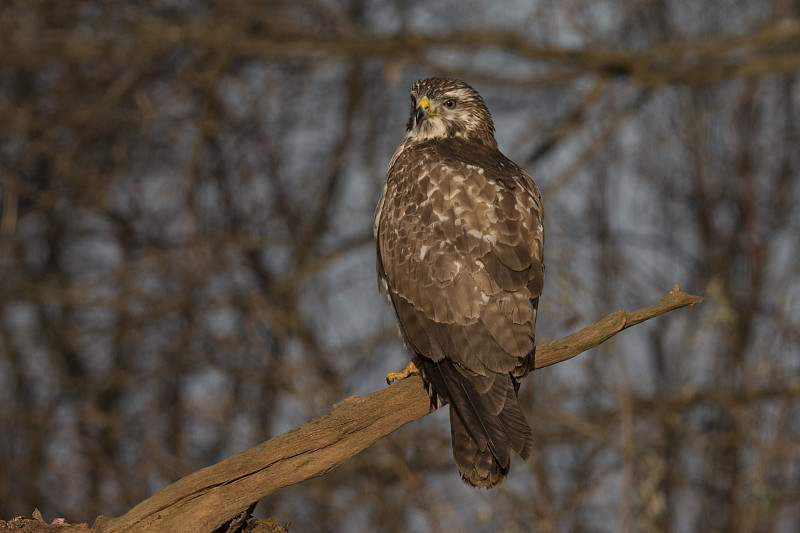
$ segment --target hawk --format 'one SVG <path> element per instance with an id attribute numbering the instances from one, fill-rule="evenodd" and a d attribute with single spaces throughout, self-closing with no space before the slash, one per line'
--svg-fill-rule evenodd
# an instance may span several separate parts
<path id="1" fill-rule="evenodd" d="M 420 371 L 438 405 L 449 403 L 453 455 L 464 482 L 472 486 L 494 488 L 509 474 L 511 449 L 526 460 L 532 451 L 532 432 L 517 400 L 519 384 L 532 367 L 535 353 L 534 332 L 539 297 L 543 287 L 543 210 L 540 191 L 527 173 L 498 150 L 492 118 L 481 96 L 469 85 L 457 79 L 429 78 L 414 83 L 411 93 L 411 112 L 403 140 L 391 158 L 375 218 L 378 278 L 394 309 L 404 341 L 417 354 L 404 372 L 387 374 L 388 382 Z"/>

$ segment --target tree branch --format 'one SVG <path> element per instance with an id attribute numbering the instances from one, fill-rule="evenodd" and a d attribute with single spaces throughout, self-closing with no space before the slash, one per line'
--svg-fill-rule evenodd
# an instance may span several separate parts
<path id="1" fill-rule="evenodd" d="M 144 51 L 161 51 L 179 45 L 234 57 L 289 58 L 377 58 L 382 60 L 424 64 L 431 51 L 446 49 L 476 51 L 502 49 L 529 60 L 557 65 L 561 69 L 543 76 L 518 80 L 527 83 L 563 83 L 586 73 L 627 77 L 648 87 L 671 83 L 702 85 L 730 78 L 755 78 L 770 73 L 791 72 L 800 68 L 800 55 L 796 46 L 800 36 L 800 18 L 782 18 L 746 35 L 695 40 L 683 44 L 669 43 L 645 52 L 589 47 L 581 49 L 568 49 L 540 44 L 510 33 L 466 31 L 441 35 L 411 34 L 385 36 L 347 32 L 333 35 L 321 35 L 318 28 L 297 26 L 280 19 L 280 27 L 252 31 L 250 18 L 221 21 L 216 17 L 211 16 L 180 26 L 167 22 L 150 21 L 136 26 L 136 34 L 129 39 L 141 44 L 137 47 L 119 47 L 116 34 L 101 42 L 94 35 L 81 40 L 50 31 L 32 50 L 11 40 L 12 52 L 0 55 L 0 65 L 29 70 L 39 69 L 55 56 L 74 63 L 99 60 L 128 63 Z M 482 78 L 480 70 L 459 75 L 474 80 Z M 445 65 L 435 65 L 440 69 L 448 70 Z"/>
<path id="2" fill-rule="evenodd" d="M 201 469 L 170 485 L 116 519 L 100 515 L 93 526 L 105 533 L 141 531 L 184 531 L 212 532 L 249 508 L 253 503 L 282 488 L 324 474 L 402 426 L 428 414 L 432 408 L 421 378 L 414 376 L 362 397 L 353 396 L 334 405 L 330 413 L 212 466 Z M 566 337 L 536 347 L 535 369 L 564 361 L 600 344 L 624 329 L 681 307 L 698 305 L 704 298 L 682 292 L 677 286 L 656 305 L 628 313 L 623 309 Z"/>

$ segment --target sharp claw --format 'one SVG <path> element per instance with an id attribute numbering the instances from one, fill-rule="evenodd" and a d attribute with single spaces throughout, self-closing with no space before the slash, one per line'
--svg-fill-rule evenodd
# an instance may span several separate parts
<path id="1" fill-rule="evenodd" d="M 400 380 L 404 379 L 413 374 L 419 374 L 420 372 L 416 363 L 416 358 L 407 364 L 404 370 L 400 372 L 388 372 L 386 378 L 387 384 L 391 384 L 393 381 Z"/>
<path id="2" fill-rule="evenodd" d="M 386 378 L 387 384 L 390 384 L 395 381 L 403 379 L 408 376 L 408 374 L 405 370 L 402 372 L 388 372 Z"/>

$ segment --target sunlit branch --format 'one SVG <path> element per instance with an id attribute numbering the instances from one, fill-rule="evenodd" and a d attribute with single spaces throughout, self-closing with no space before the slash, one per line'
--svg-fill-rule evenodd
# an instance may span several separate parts
<path id="1" fill-rule="evenodd" d="M 362 397 L 353 396 L 334 405 L 330 413 L 212 466 L 197 471 L 165 488 L 118 518 L 100 517 L 94 525 L 104 533 L 138 531 L 184 531 L 211 532 L 245 511 L 255 502 L 280 489 L 324 474 L 409 422 L 419 419 L 433 410 L 421 378 L 413 376 Z M 622 330 L 678 308 L 697 305 L 705 299 L 681 291 L 678 285 L 657 304 L 629 313 L 622 309 L 568 336 L 537 346 L 534 368 L 540 368 L 564 361 L 600 344 Z"/>

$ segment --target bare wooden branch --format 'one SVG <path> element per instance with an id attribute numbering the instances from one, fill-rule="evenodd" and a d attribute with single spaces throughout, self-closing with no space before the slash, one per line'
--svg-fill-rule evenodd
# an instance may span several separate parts
<path id="1" fill-rule="evenodd" d="M 212 466 L 197 471 L 165 488 L 116 519 L 100 515 L 94 525 L 102 532 L 164 531 L 186 531 L 211 532 L 243 512 L 255 502 L 279 489 L 326 473 L 400 427 L 424 416 L 433 410 L 420 376 L 413 376 L 363 397 L 353 396 L 334 405 L 330 413 Z M 566 337 L 538 346 L 534 364 L 537 369 L 569 359 L 601 343 L 626 328 L 681 307 L 697 305 L 705 299 L 681 291 L 677 286 L 655 306 L 640 309 L 631 313 L 621 310 Z"/>
<path id="2" fill-rule="evenodd" d="M 372 58 L 417 64 L 426 63 L 425 57 L 431 50 L 450 49 L 488 50 L 503 49 L 528 60 L 561 65 L 563 71 L 528 80 L 529 83 L 561 83 L 587 73 L 627 77 L 648 87 L 671 83 L 702 85 L 730 78 L 754 78 L 770 73 L 791 72 L 800 68 L 800 57 L 796 45 L 800 35 L 800 19 L 781 19 L 751 34 L 727 38 L 718 37 L 681 44 L 672 43 L 643 53 L 601 48 L 567 49 L 539 44 L 517 35 L 506 33 L 469 31 L 438 36 L 411 34 L 397 36 L 358 35 L 350 32 L 322 38 L 317 31 L 299 27 L 282 27 L 280 31 L 258 33 L 242 32 L 238 20 L 221 23 L 216 17 L 181 26 L 165 23 L 152 22 L 138 26 L 137 42 L 146 43 L 151 50 L 164 49 L 180 44 L 236 56 L 272 58 L 318 57 L 341 58 Z M 96 36 L 83 41 L 56 35 L 41 40 L 36 54 L 7 54 L 0 58 L 0 64 L 23 69 L 33 69 L 45 64 L 58 48 L 74 62 L 88 61 L 101 57 L 127 63 L 141 51 L 137 49 L 127 50 L 115 46 L 115 39 L 97 44 Z M 133 67 L 107 94 L 108 102 L 137 75 Z M 473 80 L 482 78 L 479 71 L 459 74 Z"/>
<path id="3" fill-rule="evenodd" d="M 624 329 L 678 308 L 697 305 L 703 302 L 704 298 L 686 293 L 680 290 L 677 283 L 672 291 L 662 298 L 658 305 L 644 308 L 628 313 L 623 309 L 609 315 L 601 320 L 565 337 L 537 346 L 536 350 L 535 369 L 537 369 L 564 361 L 600 344 L 615 334 Z"/>

